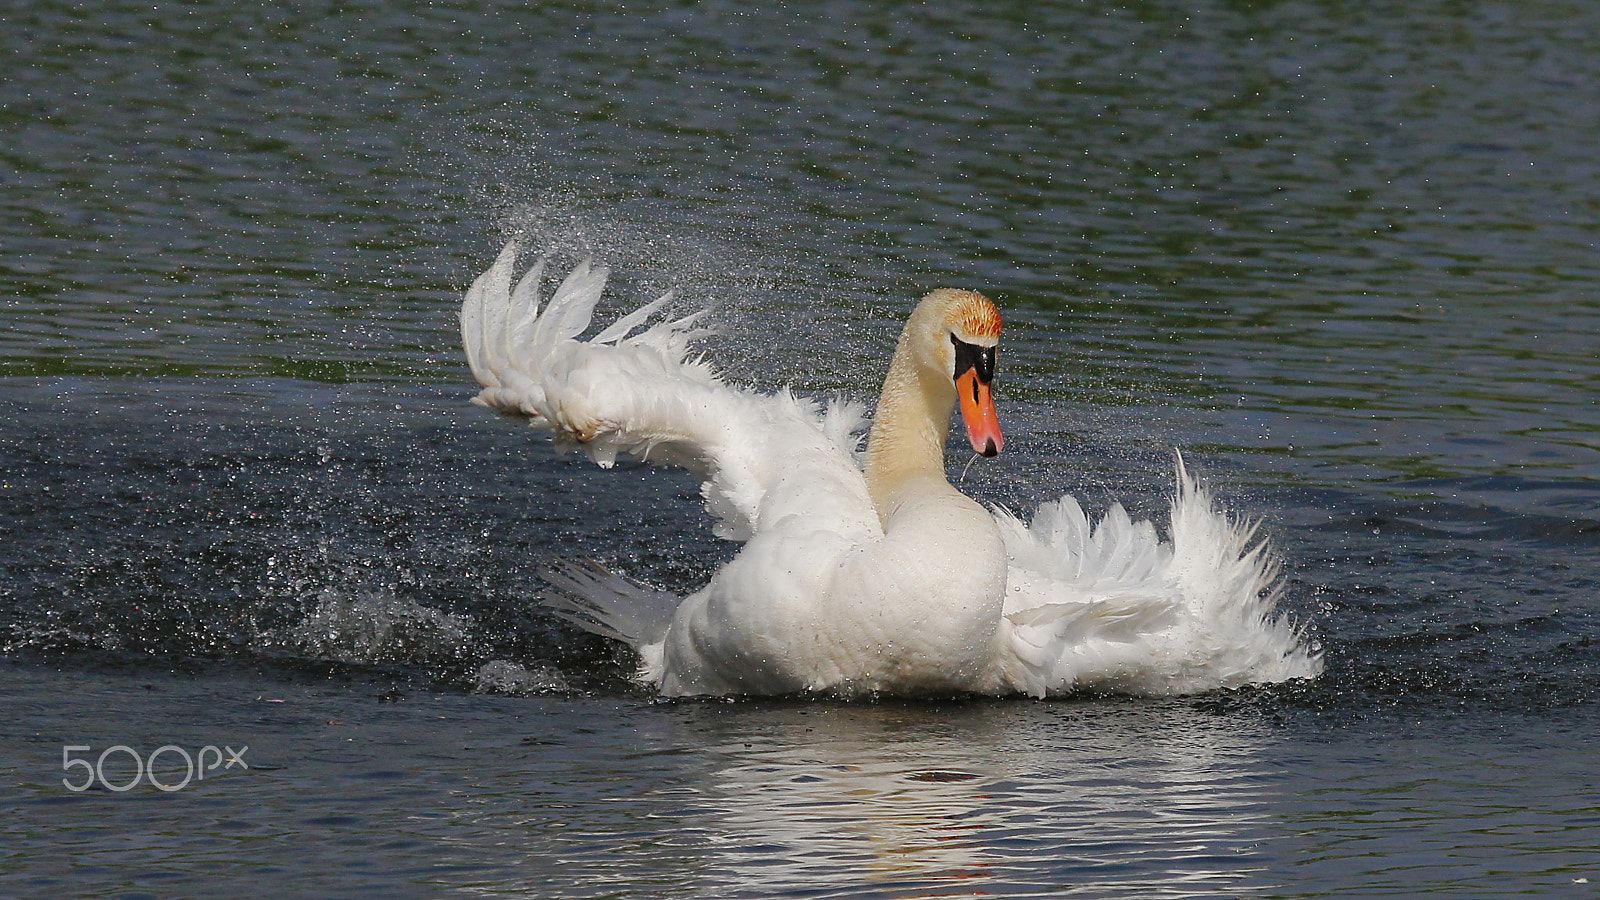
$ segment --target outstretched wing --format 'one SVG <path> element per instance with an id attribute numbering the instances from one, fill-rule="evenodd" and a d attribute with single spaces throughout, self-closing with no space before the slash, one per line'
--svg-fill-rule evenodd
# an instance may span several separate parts
<path id="1" fill-rule="evenodd" d="M 597 464 L 609 468 L 621 452 L 685 467 L 700 479 L 707 508 L 717 519 L 718 536 L 745 541 L 767 522 L 790 516 L 814 517 L 825 527 L 843 518 L 876 520 L 852 451 L 861 408 L 839 402 L 825 407 L 784 393 L 764 394 L 723 383 L 702 357 L 690 355 L 692 341 L 710 332 L 698 325 L 702 312 L 642 327 L 672 299 L 670 293 L 624 316 L 586 341 L 580 339 L 600 298 L 609 271 L 586 262 L 573 269 L 541 310 L 542 261 L 519 279 L 514 280 L 519 247 L 513 239 L 466 293 L 460 316 L 463 344 L 474 375 L 483 388 L 473 402 L 552 430 L 559 445 L 581 448 Z"/>

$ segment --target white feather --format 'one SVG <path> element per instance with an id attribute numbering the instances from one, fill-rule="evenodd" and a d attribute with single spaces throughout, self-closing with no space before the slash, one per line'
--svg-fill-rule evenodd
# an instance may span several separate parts
<path id="1" fill-rule="evenodd" d="M 586 261 L 567 276 L 542 311 L 538 304 L 543 262 L 512 286 L 517 249 L 513 241 L 466 293 L 461 314 L 463 347 L 482 390 L 474 401 L 553 431 L 558 445 L 580 449 L 604 468 L 623 454 L 685 467 L 697 477 L 717 535 L 746 544 L 701 590 L 682 599 L 594 567 L 558 566 L 543 575 L 560 593 L 547 601 L 552 612 L 638 650 L 641 679 L 671 694 L 964 690 L 1042 696 L 1094 689 L 1164 695 L 1316 675 L 1322 664 L 1295 629 L 1275 613 L 1277 563 L 1249 526 L 1222 516 L 1179 461 L 1167 540 L 1116 505 L 1094 523 L 1070 495 L 1040 508 L 1027 525 L 1004 511 L 985 512 L 939 479 L 905 489 L 880 519 L 863 474 L 862 406 L 842 401 L 820 404 L 783 391 L 766 395 L 723 383 L 701 358 L 689 356 L 700 314 L 641 328 L 670 301 L 670 293 L 625 316 L 582 342 L 608 273 Z"/>
<path id="2" fill-rule="evenodd" d="M 1275 613 L 1278 591 L 1276 561 L 1263 542 L 1251 546 L 1255 526 L 1235 523 L 1215 509 L 1210 497 L 1187 472 L 1180 456 L 1170 514 L 1170 540 L 1161 539 L 1151 522 L 1135 522 L 1115 504 L 1099 523 L 1092 524 L 1071 496 L 1040 507 L 1028 527 L 1004 511 L 996 511 L 1011 563 L 1005 610 L 1023 667 L 1017 678 L 1036 696 L 1060 691 L 1063 686 L 1156 695 L 1188 693 L 1212 688 L 1314 675 L 1321 663 L 1296 630 Z"/>

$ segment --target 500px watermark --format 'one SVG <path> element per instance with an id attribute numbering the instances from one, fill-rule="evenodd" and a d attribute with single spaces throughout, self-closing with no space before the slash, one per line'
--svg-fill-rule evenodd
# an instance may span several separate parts
<path id="1" fill-rule="evenodd" d="M 194 780 L 203 781 L 208 773 L 236 768 L 247 770 L 250 766 L 242 759 L 249 746 L 219 748 L 212 745 L 203 746 L 193 755 L 178 745 L 168 744 L 155 749 L 146 757 L 127 745 L 114 745 L 101 751 L 93 763 L 87 758 L 76 758 L 77 753 L 92 754 L 93 748 L 87 745 L 63 745 L 63 770 L 69 772 L 81 768 L 81 779 L 76 781 L 70 776 L 62 778 L 62 783 L 69 791 L 80 792 L 88 790 L 98 782 L 105 789 L 115 792 L 125 792 L 145 781 L 159 790 L 169 792 L 181 790 Z M 157 759 L 165 760 L 162 778 L 157 775 Z M 132 762 L 131 778 L 127 768 L 127 762 Z M 180 759 L 183 767 L 176 767 Z M 108 772 L 107 761 L 112 763 Z"/>

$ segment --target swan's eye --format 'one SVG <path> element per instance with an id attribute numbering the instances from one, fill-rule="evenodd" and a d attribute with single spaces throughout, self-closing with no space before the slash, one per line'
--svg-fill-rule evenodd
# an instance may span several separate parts
<path id="1" fill-rule="evenodd" d="M 952 333 L 950 337 L 955 350 L 954 378 L 959 378 L 969 369 L 975 370 L 978 380 L 984 383 L 990 383 L 994 377 L 997 360 L 997 347 L 983 347 L 963 341 Z"/>

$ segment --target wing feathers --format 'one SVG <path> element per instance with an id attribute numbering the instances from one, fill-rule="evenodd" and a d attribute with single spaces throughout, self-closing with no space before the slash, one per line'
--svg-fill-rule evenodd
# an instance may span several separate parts
<path id="1" fill-rule="evenodd" d="M 509 360 L 514 349 L 531 344 L 540 304 L 540 287 L 546 264 L 545 259 L 541 259 L 519 281 L 509 297 L 509 308 L 507 312 L 507 322 L 514 320 L 505 331 L 505 359 Z"/>
<path id="2" fill-rule="evenodd" d="M 505 307 L 509 301 L 508 286 L 519 248 L 514 239 L 502 249 L 494 264 L 475 279 L 465 296 L 460 316 L 463 345 L 475 378 L 486 387 L 499 386 L 497 373 L 507 363 L 504 355 L 496 355 L 495 348 L 503 344 L 499 336 L 503 327 Z"/>
<path id="3" fill-rule="evenodd" d="M 673 300 L 671 292 L 623 316 L 588 340 L 577 339 L 590 323 L 608 276 L 607 268 L 584 261 L 565 278 L 541 311 L 538 304 L 542 261 L 511 287 L 518 246 L 513 240 L 465 295 L 461 315 L 463 341 L 474 375 L 483 387 L 474 402 L 554 430 L 558 445 L 581 449 L 599 465 L 609 467 L 623 453 L 686 467 L 701 481 L 707 508 L 718 518 L 717 535 L 742 541 L 753 534 L 764 504 L 785 514 L 834 514 L 836 505 L 827 499 L 839 493 L 866 505 L 861 517 L 875 521 L 855 462 L 835 448 L 846 443 L 846 422 L 857 423 L 857 415 L 825 414 L 818 405 L 795 399 L 786 392 L 770 396 L 723 384 L 700 355 L 690 358 L 690 342 L 710 332 L 701 326 L 704 310 L 638 330 Z M 818 476 L 809 493 L 774 491 L 799 464 Z"/>
<path id="4" fill-rule="evenodd" d="M 674 292 L 670 291 L 635 311 L 622 317 L 591 339 L 591 343 L 601 344 L 614 343 L 626 337 L 658 310 L 670 302 L 674 297 Z"/>
<path id="5" fill-rule="evenodd" d="M 1005 511 L 995 511 L 1010 561 L 1005 618 L 1014 660 L 1007 670 L 1015 688 L 1037 695 L 1095 688 L 1160 695 L 1194 692 L 1244 683 L 1314 676 L 1321 670 L 1320 657 L 1306 648 L 1300 634 L 1273 610 L 1279 593 L 1276 561 L 1263 543 L 1254 543 L 1255 524 L 1236 522 L 1216 510 L 1209 496 L 1185 470 L 1180 458 L 1171 510 L 1170 540 L 1163 541 L 1151 523 L 1132 520 L 1121 506 L 1114 505 L 1098 523 L 1092 523 L 1072 497 L 1041 506 L 1028 527 Z"/>

